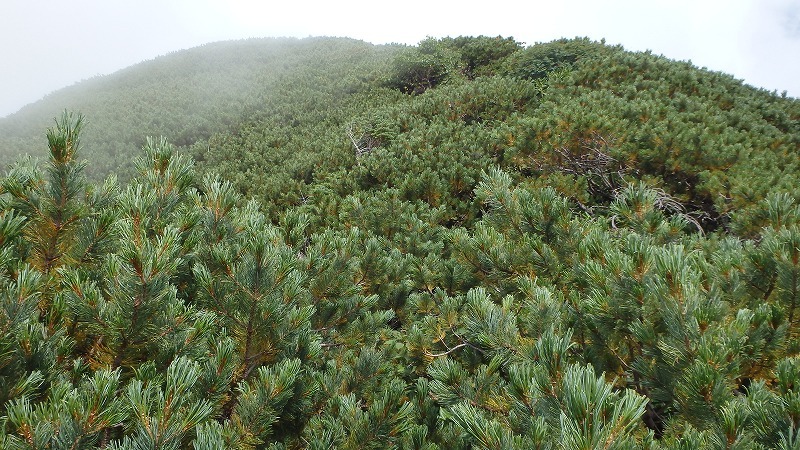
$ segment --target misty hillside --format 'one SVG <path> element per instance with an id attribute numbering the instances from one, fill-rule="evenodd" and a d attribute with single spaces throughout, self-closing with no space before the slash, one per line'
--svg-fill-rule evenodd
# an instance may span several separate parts
<path id="1" fill-rule="evenodd" d="M 798 449 L 800 441 L 800 101 L 747 86 L 729 75 L 583 38 L 527 46 L 503 37 L 425 39 L 416 46 L 376 46 L 348 39 L 265 39 L 218 43 L 168 55 L 55 93 L 0 122 L 0 151 L 10 167 L 0 182 L 0 446 L 4 449 L 473 449 Z M 12 162 L 25 151 L 40 162 Z"/>
<path id="2" fill-rule="evenodd" d="M 748 87 L 729 75 L 698 69 L 689 64 L 583 40 L 566 40 L 524 47 L 508 38 L 428 40 L 413 48 L 378 46 L 348 39 L 316 38 L 312 39 L 255 39 L 211 44 L 165 56 L 63 89 L 0 122 L 0 157 L 8 165 L 24 152 L 40 159 L 46 157 L 42 131 L 65 109 L 82 113 L 89 119 L 82 140 L 93 163 L 87 172 L 97 178 L 113 171 L 126 180 L 146 136 L 165 136 L 175 145 L 188 147 L 201 168 L 229 176 L 240 192 L 283 205 L 296 205 L 319 174 L 352 168 L 354 161 L 350 130 L 389 156 L 405 154 L 390 173 L 397 180 L 420 148 L 435 146 L 443 161 L 466 159 L 463 170 L 474 173 L 459 181 L 467 194 L 475 184 L 475 169 L 497 164 L 518 174 L 578 178 L 592 186 L 579 197 L 572 182 L 563 185 L 569 194 L 590 202 L 585 192 L 606 197 L 627 178 L 651 177 L 654 184 L 683 199 L 707 229 L 729 224 L 732 211 L 746 209 L 775 189 L 797 194 L 799 101 Z M 573 167 L 587 150 L 602 154 L 604 167 Z M 439 200 L 460 215 L 473 215 L 446 198 Z M 434 170 L 435 184 L 448 177 Z M 376 178 L 391 187 L 399 182 Z M 770 176 L 751 177 L 753 170 Z"/>
<path id="3" fill-rule="evenodd" d="M 276 96 L 281 96 L 288 80 L 301 79 L 323 71 L 329 79 L 325 82 L 343 90 L 362 81 L 358 77 L 368 77 L 369 73 L 385 63 L 392 49 L 344 39 L 255 39 L 214 43 L 170 54 L 138 64 L 110 75 L 90 79 L 60 90 L 0 121 L 0 155 L 3 165 L 15 160 L 20 153 L 28 153 L 40 158 L 46 156 L 42 131 L 66 109 L 82 113 L 90 118 L 83 136 L 85 145 L 92 150 L 93 174 L 120 170 L 129 177 L 133 157 L 138 154 L 146 136 L 168 136 L 175 145 L 186 145 L 208 137 L 213 133 L 237 128 L 245 119 L 260 111 Z"/>

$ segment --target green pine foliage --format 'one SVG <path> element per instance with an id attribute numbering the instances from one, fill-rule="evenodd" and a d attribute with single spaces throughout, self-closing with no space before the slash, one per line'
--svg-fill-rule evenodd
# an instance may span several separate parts
<path id="1" fill-rule="evenodd" d="M 173 145 L 186 146 L 206 140 L 215 133 L 239 129 L 245 119 L 265 112 L 284 113 L 268 105 L 288 106 L 286 102 L 295 102 L 290 86 L 298 80 L 312 81 L 311 77 L 326 77 L 320 85 L 328 85 L 340 92 L 348 92 L 372 78 L 371 72 L 387 62 L 387 57 L 396 51 L 397 46 L 375 46 L 355 40 L 318 38 L 310 39 L 273 38 L 220 42 L 168 54 L 119 71 L 109 76 L 95 77 L 49 94 L 41 101 L 28 105 L 15 114 L 0 120 L 0 163 L 7 165 L 26 153 L 44 162 L 48 156 L 41 149 L 41 133 L 51 119 L 65 109 L 81 112 L 92 119 L 82 132 L 84 143 L 91 149 L 93 162 L 86 171 L 90 178 L 98 180 L 113 172 L 118 173 L 120 179 L 126 180 L 137 174 L 131 162 L 138 156 L 147 136 L 169 136 Z"/>
<path id="2" fill-rule="evenodd" d="M 796 449 L 800 443 L 800 210 L 796 198 L 800 108 L 798 101 L 749 88 L 729 76 L 579 38 L 526 47 L 507 37 L 427 39 L 414 47 L 376 47 L 348 40 L 324 39 L 229 43 L 172 55 L 107 79 L 101 100 L 134 77 L 158 93 L 153 80 L 184 80 L 184 72 L 217 87 L 217 64 L 255 82 L 208 93 L 214 115 L 178 93 L 154 107 L 173 141 L 143 137 L 152 129 L 96 120 L 109 135 L 100 139 L 82 115 L 64 113 L 47 133 L 48 152 L 45 162 L 24 160 L 10 167 L 0 185 L 0 449 L 517 449 Z M 116 132 L 121 146 L 142 145 L 120 174 L 95 181 L 114 160 L 102 143 Z M 199 54 L 218 54 L 202 71 L 187 68 Z M 189 120 L 173 100 L 193 111 Z M 271 71 L 255 73 L 268 60 Z"/>

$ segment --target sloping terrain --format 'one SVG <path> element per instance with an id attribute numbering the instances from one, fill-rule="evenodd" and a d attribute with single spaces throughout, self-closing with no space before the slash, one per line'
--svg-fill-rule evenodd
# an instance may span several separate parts
<path id="1" fill-rule="evenodd" d="M 128 68 L 107 76 L 90 79 L 53 93 L 43 99 L 0 121 L 0 157 L 5 165 L 15 161 L 19 155 L 27 153 L 37 158 L 46 158 L 46 142 L 42 131 L 65 110 L 80 112 L 89 118 L 82 138 L 93 164 L 90 173 L 97 176 L 118 170 L 127 178 L 132 174 L 131 162 L 139 152 L 146 136 L 167 136 L 177 145 L 189 145 L 218 131 L 234 130 L 249 116 L 264 109 L 264 104 L 279 96 L 283 80 L 300 78 L 308 71 L 330 71 L 332 82 L 338 83 L 337 74 L 368 69 L 386 58 L 383 53 L 392 53 L 388 47 L 377 47 L 358 41 L 342 39 L 255 39 L 215 43 L 166 55 Z"/>
<path id="2" fill-rule="evenodd" d="M 54 94 L 0 124 L 7 155 L 30 143 L 40 113 L 59 117 L 47 134 L 40 165 L 16 164 L 0 182 L 0 448 L 345 449 L 696 449 L 795 449 L 800 442 L 800 177 L 800 101 L 748 87 L 730 76 L 584 39 L 563 40 L 525 47 L 508 38 L 458 37 L 385 48 L 341 39 L 259 40 L 216 44 L 171 55 Z M 57 112 L 61 96 L 84 100 L 89 117 Z M 86 181 L 111 172 L 124 174 L 97 182 Z M 145 124 L 166 138 L 146 138 Z"/>

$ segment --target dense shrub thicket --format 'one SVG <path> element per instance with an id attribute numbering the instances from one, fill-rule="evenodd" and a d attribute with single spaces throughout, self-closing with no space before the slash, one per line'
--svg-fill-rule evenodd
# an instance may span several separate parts
<path id="1" fill-rule="evenodd" d="M 384 64 L 396 48 L 391 46 L 376 46 L 349 39 L 299 39 L 280 38 L 217 42 L 163 56 L 122 70 L 107 76 L 93 78 L 50 94 L 39 102 L 26 106 L 15 114 L 0 120 L 0 161 L 4 166 L 17 160 L 20 155 L 29 154 L 43 161 L 48 157 L 42 146 L 41 133 L 63 110 L 80 111 L 91 119 L 83 133 L 83 140 L 93 162 L 86 170 L 91 179 L 99 180 L 112 171 L 127 181 L 135 172 L 132 163 L 148 136 L 168 136 L 174 145 L 183 146 L 207 139 L 216 132 L 236 130 L 244 119 L 271 109 L 271 104 L 299 100 L 286 98 L 286 80 L 305 80 L 326 73 L 326 83 L 344 92 L 357 89 L 369 80 L 369 73 Z M 304 101 L 312 101 L 313 93 L 309 90 Z"/>
<path id="2" fill-rule="evenodd" d="M 105 165 L 105 149 L 79 144 L 87 125 L 82 116 L 65 113 L 47 133 L 47 162 L 14 164 L 0 184 L 0 449 L 205 449 L 234 448 L 575 449 L 800 448 L 800 206 L 797 202 L 800 102 L 747 87 L 732 78 L 659 57 L 576 38 L 525 47 L 509 38 L 426 39 L 415 47 L 382 47 L 331 39 L 283 42 L 293 50 L 269 60 L 271 82 L 234 95 L 256 96 L 243 114 L 221 105 L 216 115 L 230 114 L 228 124 L 197 128 L 174 107 L 184 94 L 163 98 L 180 147 L 150 137 L 124 176 L 98 181 L 83 157 Z M 178 78 L 184 57 L 181 53 L 128 74 Z M 264 41 L 246 41 L 236 54 L 251 55 Z M 200 119 L 214 124 L 214 116 L 195 111 Z"/>

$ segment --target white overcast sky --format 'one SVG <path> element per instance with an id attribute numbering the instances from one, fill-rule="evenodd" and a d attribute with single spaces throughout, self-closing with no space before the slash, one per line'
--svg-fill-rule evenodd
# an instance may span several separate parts
<path id="1" fill-rule="evenodd" d="M 0 117 L 5 116 L 55 90 L 97 75 L 106 74 L 166 53 L 219 40 L 276 36 L 346 36 L 378 44 L 391 42 L 415 44 L 426 37 L 500 35 L 530 44 L 566 37 L 585 36 L 634 50 L 649 50 L 677 60 L 691 60 L 696 65 L 731 74 L 749 84 L 800 97 L 800 0 L 527 0 L 455 1 L 425 0 L 373 1 L 351 0 L 327 1 L 285 0 L 281 1 L 229 0 L 0 0 Z"/>

